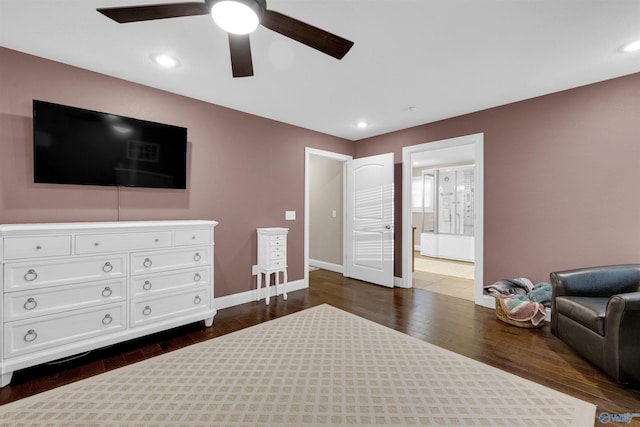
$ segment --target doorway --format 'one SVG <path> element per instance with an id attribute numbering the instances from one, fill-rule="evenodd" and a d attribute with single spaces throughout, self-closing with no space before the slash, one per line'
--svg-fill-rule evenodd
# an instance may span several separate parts
<path id="1" fill-rule="evenodd" d="M 476 304 L 491 307 L 494 301 L 486 301 L 482 293 L 483 263 L 483 133 L 437 141 L 403 148 L 403 248 L 403 287 L 412 287 L 414 280 L 414 252 L 417 246 L 425 246 L 426 251 L 420 251 L 432 261 L 438 261 L 452 259 L 450 267 L 455 268 L 455 262 L 473 262 L 473 299 Z M 422 180 L 423 199 L 431 197 L 428 203 L 422 202 L 420 220 L 416 219 L 416 202 L 414 181 Z M 425 194 L 426 183 L 431 183 L 431 196 Z M 417 166 L 420 173 L 418 178 L 413 177 Z M 452 191 L 447 191 L 446 185 L 450 185 Z"/>
<path id="2" fill-rule="evenodd" d="M 346 162 L 352 159 L 352 156 L 310 148 L 306 147 L 305 152 L 305 198 L 304 221 L 304 280 L 307 287 L 309 283 L 309 270 L 316 268 L 320 268 L 341 273 L 344 273 L 344 212 L 346 187 L 344 171 Z M 314 186 L 314 181 L 322 181 L 318 184 L 324 188 L 324 194 L 320 194 Z M 314 232 L 312 235 L 310 224 L 314 221 Z M 321 234 L 323 241 L 319 241 Z M 313 246 L 313 257 L 311 250 Z"/>
<path id="3" fill-rule="evenodd" d="M 306 147 L 305 153 L 304 272 L 305 285 L 308 286 L 309 271 L 314 265 L 322 268 L 326 264 L 335 266 L 334 271 L 341 271 L 345 276 L 384 286 L 393 287 L 394 283 L 393 268 L 393 236 L 394 232 L 393 215 L 393 173 L 394 167 L 393 154 L 389 153 L 359 158 L 355 160 L 350 156 L 314 149 Z M 317 179 L 314 164 L 318 165 L 327 162 L 334 171 L 342 166 L 342 182 L 334 182 L 332 187 L 342 187 L 342 209 L 336 209 L 321 202 L 319 208 L 321 218 L 330 215 L 333 222 L 341 222 L 342 237 L 332 238 L 334 250 L 342 244 L 342 258 L 327 262 L 318 263 L 311 255 L 311 246 L 318 253 L 317 248 L 325 245 L 327 227 L 324 222 L 315 219 L 318 208 L 312 209 L 316 195 L 311 189 Z M 333 181 L 338 174 L 334 172 L 331 177 Z M 311 229 L 312 219 L 314 227 L 319 229 Z"/>

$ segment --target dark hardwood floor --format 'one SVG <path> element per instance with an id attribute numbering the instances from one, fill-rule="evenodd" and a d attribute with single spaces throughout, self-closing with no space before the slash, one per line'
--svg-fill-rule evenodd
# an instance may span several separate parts
<path id="1" fill-rule="evenodd" d="M 30 368 L 15 372 L 11 385 L 0 390 L 0 405 L 186 346 L 232 332 L 317 305 L 326 303 L 423 340 L 536 382 L 597 405 L 595 426 L 603 425 L 596 419 L 602 411 L 613 414 L 640 413 L 640 390 L 618 385 L 598 369 L 577 355 L 567 346 L 551 334 L 548 326 L 535 330 L 521 329 L 505 324 L 497 319 L 493 310 L 475 306 L 472 302 L 419 289 L 385 288 L 345 278 L 338 274 L 322 270 L 311 272 L 309 289 L 289 293 L 288 301 L 272 298 L 270 306 L 265 306 L 264 301 L 249 303 L 219 311 L 211 328 L 205 328 L 201 322 L 95 351 L 74 360 Z M 640 418 L 634 418 L 631 423 L 610 423 L 606 425 L 640 425 Z"/>

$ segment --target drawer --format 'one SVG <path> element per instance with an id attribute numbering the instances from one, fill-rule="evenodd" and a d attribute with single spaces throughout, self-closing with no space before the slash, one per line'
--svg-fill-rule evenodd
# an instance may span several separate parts
<path id="1" fill-rule="evenodd" d="M 33 258 L 71 255 L 71 236 L 65 235 L 62 236 L 40 236 L 18 237 L 8 237 L 4 239 L 4 259 L 7 260 L 25 258 Z"/>
<path id="2" fill-rule="evenodd" d="M 269 238 L 270 244 L 272 246 L 282 246 L 286 245 L 286 236 L 278 235 L 274 236 L 270 236 Z"/>
<path id="3" fill-rule="evenodd" d="M 98 336 L 120 331 L 126 328 L 126 314 L 125 303 L 118 303 L 67 312 L 20 321 L 5 323 L 4 328 L 4 357 L 8 358 L 27 353 L 31 353 L 81 340 L 85 340 Z"/>
<path id="4" fill-rule="evenodd" d="M 181 270 L 177 272 L 152 274 L 141 276 L 135 276 L 131 281 L 132 297 L 140 297 L 149 296 L 168 291 L 172 291 L 199 286 L 210 283 L 209 278 L 209 267 L 189 270 Z"/>
<path id="5" fill-rule="evenodd" d="M 192 315 L 201 312 L 204 314 L 211 312 L 212 299 L 210 291 L 211 286 L 202 286 L 191 291 L 178 294 L 173 294 L 160 297 L 147 298 L 143 300 L 134 301 L 131 305 L 131 327 L 135 327 L 164 320 L 176 319 L 182 316 Z"/>
<path id="6" fill-rule="evenodd" d="M 126 255 L 120 254 L 89 257 L 67 258 L 63 259 L 14 262 L 4 264 L 4 292 L 22 290 L 84 282 L 125 277 L 127 269 L 127 263 Z"/>
<path id="7" fill-rule="evenodd" d="M 286 259 L 275 259 L 277 260 L 272 260 L 271 263 L 270 268 L 283 268 L 287 266 Z"/>
<path id="8" fill-rule="evenodd" d="M 174 233 L 174 243 L 176 246 L 199 245 L 207 245 L 212 243 L 212 233 L 210 229 L 195 229 L 191 230 L 176 230 Z"/>
<path id="9" fill-rule="evenodd" d="M 45 315 L 103 304 L 125 301 L 126 297 L 126 279 L 121 279 L 71 285 L 6 293 L 4 297 L 4 321 L 6 322 Z"/>
<path id="10" fill-rule="evenodd" d="M 95 234 L 77 235 L 75 238 L 75 252 L 78 254 L 88 254 L 109 252 L 139 250 L 144 249 L 158 249 L 171 247 L 172 239 L 171 231 L 157 231 L 153 232 L 135 232 L 100 234 Z"/>
<path id="11" fill-rule="evenodd" d="M 282 249 L 284 250 L 272 250 L 270 254 L 271 260 L 286 259 L 286 250 Z"/>
<path id="12" fill-rule="evenodd" d="M 201 247 L 187 248 L 178 250 L 151 252 L 144 252 L 131 254 L 131 274 L 142 274 L 181 268 L 197 267 L 210 264 L 211 246 L 203 246 Z"/>

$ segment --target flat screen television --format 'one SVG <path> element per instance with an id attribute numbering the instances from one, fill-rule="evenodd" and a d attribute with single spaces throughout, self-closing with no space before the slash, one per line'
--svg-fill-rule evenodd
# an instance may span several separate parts
<path id="1" fill-rule="evenodd" d="M 42 101 L 33 100 L 34 168 L 34 183 L 43 183 L 139 187 L 185 189 L 187 169 L 187 128 L 136 119 Z"/>

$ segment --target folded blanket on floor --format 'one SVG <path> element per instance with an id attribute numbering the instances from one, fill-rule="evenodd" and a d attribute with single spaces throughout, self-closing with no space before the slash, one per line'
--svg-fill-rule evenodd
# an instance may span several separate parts
<path id="1" fill-rule="evenodd" d="M 525 301 L 529 300 L 543 304 L 546 307 L 551 307 L 552 291 L 551 284 L 544 282 L 535 285 L 533 289 L 525 295 L 516 295 L 513 297 Z"/>
<path id="2" fill-rule="evenodd" d="M 506 296 L 501 296 L 497 299 L 504 313 L 508 318 L 515 321 L 524 322 L 530 321 L 535 327 L 545 320 L 545 307 L 540 303 L 528 300 L 524 301 L 517 298 Z"/>
<path id="3" fill-rule="evenodd" d="M 495 297 L 502 295 L 525 295 L 535 288 L 533 284 L 528 278 L 516 278 L 514 279 L 506 279 L 500 280 L 490 285 L 484 287 L 485 293 Z"/>

